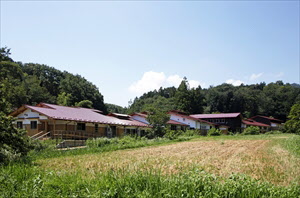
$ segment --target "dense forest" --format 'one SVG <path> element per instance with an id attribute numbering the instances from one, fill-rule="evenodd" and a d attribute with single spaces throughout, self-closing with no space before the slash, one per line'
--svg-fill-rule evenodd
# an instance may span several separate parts
<path id="1" fill-rule="evenodd" d="M 73 106 L 92 107 L 107 113 L 107 109 L 103 101 L 103 97 L 96 86 L 79 75 L 74 75 L 65 71 L 61 71 L 43 64 L 26 63 L 16 62 L 10 58 L 10 50 L 6 48 L 0 48 L 0 83 L 1 109 L 9 109 L 6 111 L 10 111 L 24 104 L 29 104 L 34 105 L 40 102 L 43 102 L 57 104 L 68 106 Z"/>
<path id="2" fill-rule="evenodd" d="M 191 114 L 204 113 L 216 113 L 220 112 L 224 113 L 235 112 L 241 112 L 246 117 L 250 117 L 258 114 L 262 115 L 271 116 L 281 119 L 286 120 L 288 114 L 293 104 L 300 102 L 300 90 L 299 85 L 295 84 L 284 83 L 280 81 L 268 84 L 264 83 L 249 85 L 234 86 L 226 83 L 214 87 L 212 86 L 207 89 L 201 89 L 201 87 L 194 88 L 190 88 L 187 79 L 185 78 L 177 89 L 175 87 L 163 88 L 145 93 L 140 97 L 134 99 L 128 110 L 128 113 L 134 112 L 138 112 L 146 110 L 150 107 L 154 107 L 165 111 L 173 109 L 177 109 Z"/>
<path id="3" fill-rule="evenodd" d="M 126 108 L 113 104 L 104 103 L 103 97 L 96 86 L 84 78 L 79 75 L 74 75 L 66 71 L 61 71 L 43 64 L 27 63 L 16 62 L 10 58 L 10 49 L 1 47 L 0 52 L 0 105 L 1 109 L 5 109 L 3 105 L 11 111 L 23 104 L 29 104 L 34 105 L 40 102 L 44 102 L 69 106 L 75 106 L 90 107 L 101 110 L 105 113 L 109 112 L 124 113 L 140 112 L 148 109 L 155 108 L 164 111 L 175 109 L 184 111 L 191 114 L 201 113 L 236 112 L 241 112 L 245 117 L 249 117 L 259 114 L 286 120 L 288 114 L 293 104 L 300 102 L 300 86 L 296 84 L 283 83 L 282 81 L 267 84 L 263 82 L 258 84 L 234 86 L 230 84 L 224 84 L 206 89 L 199 87 L 190 89 L 188 81 L 185 77 L 178 88 L 173 87 L 163 88 L 146 93 L 130 102 Z"/>

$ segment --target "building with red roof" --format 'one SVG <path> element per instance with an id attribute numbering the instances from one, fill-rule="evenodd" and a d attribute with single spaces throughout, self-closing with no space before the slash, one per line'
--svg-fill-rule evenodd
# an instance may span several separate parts
<path id="1" fill-rule="evenodd" d="M 225 130 L 237 131 L 240 132 L 241 130 L 241 126 L 243 117 L 242 117 L 241 113 L 218 113 L 216 114 L 193 114 L 189 116 L 191 117 L 207 121 L 213 123 L 218 126 L 222 126 L 221 128 Z M 225 129 L 226 128 L 228 129 Z"/>
<path id="2" fill-rule="evenodd" d="M 284 122 L 281 120 L 271 117 L 264 116 L 260 115 L 257 115 L 250 118 L 250 119 L 255 121 L 258 122 L 268 125 L 271 129 L 272 130 L 280 130 L 278 129 L 282 128 Z"/>
<path id="3" fill-rule="evenodd" d="M 124 120 L 124 114 L 111 114 L 110 116 L 104 115 L 99 110 L 79 107 L 70 107 L 51 104 L 41 103 L 35 106 L 24 105 L 9 115 L 16 117 L 16 122 L 17 127 L 26 129 L 29 136 L 32 136 L 42 132 L 49 132 L 52 137 L 69 138 L 84 137 L 82 138 L 97 137 L 114 137 L 123 135 L 126 130 L 134 130 L 137 132 L 151 127 L 149 125 L 130 118 Z"/>

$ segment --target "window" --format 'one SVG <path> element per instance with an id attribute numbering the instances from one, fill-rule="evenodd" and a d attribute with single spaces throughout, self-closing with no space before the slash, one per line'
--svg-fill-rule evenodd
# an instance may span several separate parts
<path id="1" fill-rule="evenodd" d="M 18 123 L 17 121 L 17 128 L 23 128 L 23 124 L 20 120 Z"/>
<path id="2" fill-rule="evenodd" d="M 185 118 L 183 118 L 183 121 L 185 121 Z"/>
<path id="3" fill-rule="evenodd" d="M 171 130 L 176 130 L 177 129 L 176 125 L 171 125 Z"/>
<path id="4" fill-rule="evenodd" d="M 77 130 L 80 130 L 85 131 L 86 127 L 86 124 L 84 123 L 77 123 Z"/>
<path id="5" fill-rule="evenodd" d="M 31 124 L 31 129 L 37 129 L 37 121 L 32 121 L 30 122 Z"/>
<path id="6" fill-rule="evenodd" d="M 95 124 L 95 133 L 98 133 L 98 124 Z"/>

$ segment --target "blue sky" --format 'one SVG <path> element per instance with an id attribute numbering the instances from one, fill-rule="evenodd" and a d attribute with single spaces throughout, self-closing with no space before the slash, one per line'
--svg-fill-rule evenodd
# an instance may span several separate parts
<path id="1" fill-rule="evenodd" d="M 263 81 L 267 83 L 279 80 L 292 83 L 299 83 L 299 1 L 216 1 L 212 2 L 200 1 L 175 1 L 113 2 L 101 1 L 97 2 L 69 1 L 60 2 L 56 1 L 1 1 L 1 47 L 6 46 L 11 48 L 12 58 L 17 61 L 39 63 L 52 66 L 58 69 L 81 75 L 98 86 L 100 91 L 104 96 L 105 102 L 126 106 L 129 100 L 145 92 L 160 87 L 177 86 L 185 75 L 190 82 L 191 87 L 200 85 L 205 88 L 211 85 L 218 85 L 226 82 L 237 85 L 241 83 L 250 84 Z"/>

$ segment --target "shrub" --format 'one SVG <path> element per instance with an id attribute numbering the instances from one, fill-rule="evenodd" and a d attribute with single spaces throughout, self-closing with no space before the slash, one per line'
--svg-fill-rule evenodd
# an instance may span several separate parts
<path id="1" fill-rule="evenodd" d="M 89 147 L 101 147 L 105 145 L 111 144 L 111 139 L 105 137 L 103 138 L 99 138 L 89 139 L 86 141 L 86 145 Z"/>
<path id="2" fill-rule="evenodd" d="M 190 136 L 188 137 L 193 136 L 199 135 L 199 131 L 197 130 L 187 130 L 182 134 L 185 136 Z"/>
<path id="3" fill-rule="evenodd" d="M 253 126 L 249 126 L 251 127 L 247 127 L 246 130 L 245 128 L 242 134 L 245 135 L 257 135 L 261 132 L 260 131 L 259 127 Z"/>
<path id="4" fill-rule="evenodd" d="M 174 130 L 166 129 L 166 133 L 165 133 L 164 137 L 171 140 L 177 139 L 183 132 L 184 131 L 178 130 Z"/>
<path id="5" fill-rule="evenodd" d="M 215 128 L 211 128 L 211 130 L 210 128 L 207 135 L 210 136 L 220 136 L 221 135 L 221 131 L 220 130 Z"/>
<path id="6" fill-rule="evenodd" d="M 0 164 L 3 163 L 5 164 L 11 162 L 11 161 L 15 161 L 27 155 L 27 154 L 30 150 L 34 148 L 34 147 L 29 137 L 25 135 L 26 131 L 22 129 L 15 128 L 13 124 L 14 119 L 10 116 L 6 116 L 3 112 L 0 112 Z"/>
<path id="7" fill-rule="evenodd" d="M 149 138 L 147 139 L 151 139 L 155 138 L 155 131 L 152 129 L 146 129 L 144 133 L 144 137 Z"/>

